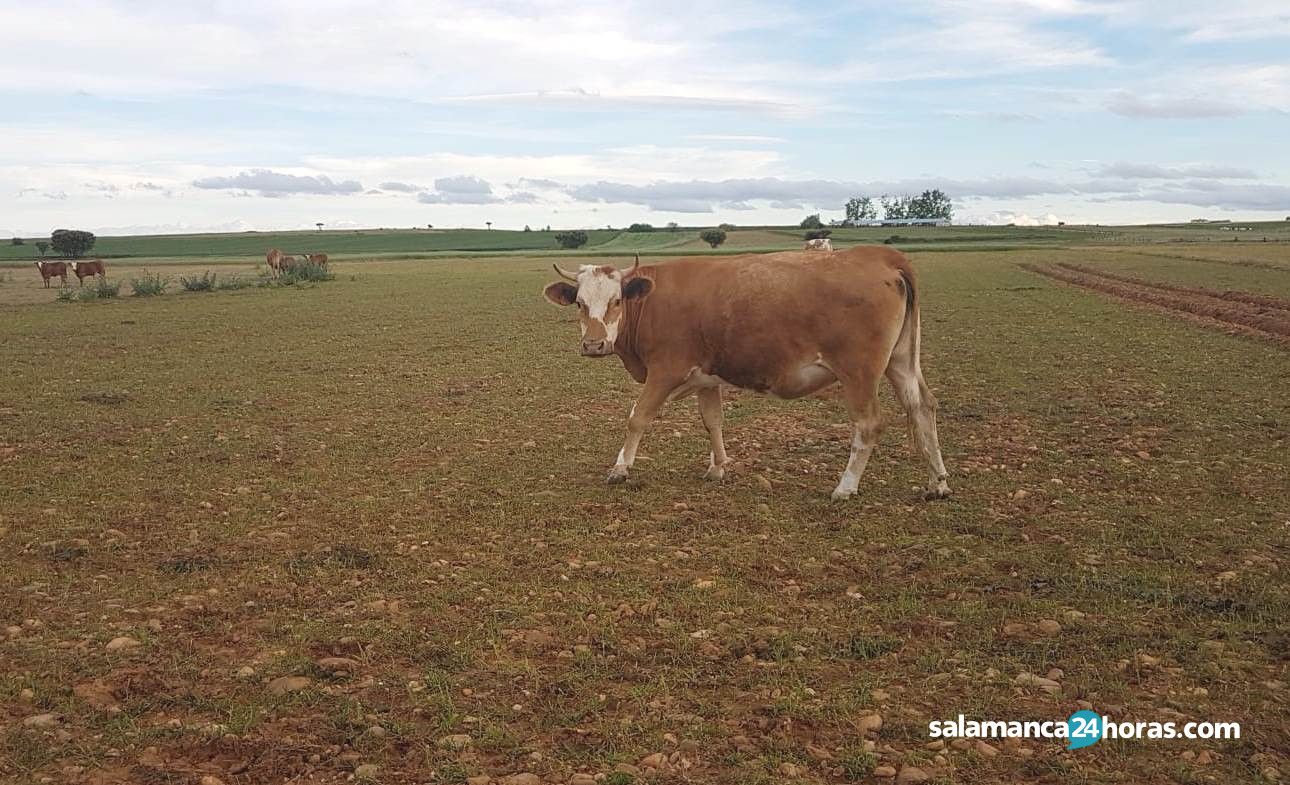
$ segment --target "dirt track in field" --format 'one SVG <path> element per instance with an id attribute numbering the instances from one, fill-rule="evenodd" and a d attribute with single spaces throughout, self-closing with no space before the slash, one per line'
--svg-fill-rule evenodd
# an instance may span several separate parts
<path id="1" fill-rule="evenodd" d="M 1183 318 L 1228 332 L 1271 340 L 1285 346 L 1290 346 L 1290 312 L 1285 301 L 1274 297 L 1243 292 L 1223 292 L 1158 283 L 1104 272 L 1059 262 L 1056 266 L 1044 266 L 1026 263 L 1021 265 L 1023 269 L 1061 281 L 1131 301 L 1151 305 Z M 1276 306 L 1264 304 L 1269 301 L 1277 302 Z M 1262 301 L 1257 304 L 1250 299 Z"/>
<path id="2" fill-rule="evenodd" d="M 1290 313 L 1290 301 L 1276 296 L 1235 290 L 1217 290 L 1199 287 L 1189 287 L 1156 281 L 1151 281 L 1113 273 L 1082 265 L 1057 261 L 1056 266 L 1079 273 L 1091 275 L 1127 284 L 1143 286 L 1188 295 L 1194 295 L 1248 304 L 1264 309 L 1273 309 Z"/>
<path id="3" fill-rule="evenodd" d="M 1250 259 L 1224 259 L 1212 257 L 1166 253 L 1156 253 L 1140 250 L 1132 250 L 1134 255 L 1166 259 L 1174 259 L 1257 269 L 1285 272 L 1290 272 L 1290 267 L 1272 262 Z"/>

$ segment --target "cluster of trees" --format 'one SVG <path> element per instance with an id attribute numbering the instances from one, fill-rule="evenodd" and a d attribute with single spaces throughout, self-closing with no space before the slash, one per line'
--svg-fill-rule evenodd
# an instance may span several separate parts
<path id="1" fill-rule="evenodd" d="M 575 249 L 585 245 L 588 241 L 588 235 L 585 231 L 577 230 L 557 232 L 554 237 L 561 248 L 568 249 Z"/>
<path id="2" fill-rule="evenodd" d="M 68 258 L 77 259 L 87 254 L 93 247 L 96 241 L 96 235 L 87 231 L 60 229 L 53 232 L 49 241 L 38 241 L 33 244 L 42 258 L 51 247 L 57 253 Z M 24 238 L 14 237 L 10 243 L 15 246 L 20 246 L 25 244 Z"/>
<path id="3" fill-rule="evenodd" d="M 953 206 L 951 198 L 939 189 L 930 189 L 917 196 L 906 195 L 893 197 L 886 195 L 881 196 L 878 201 L 881 205 L 884 219 L 890 220 L 903 219 L 941 219 L 950 220 L 953 216 Z M 851 223 L 878 219 L 878 205 L 872 197 L 861 196 L 852 198 L 845 204 L 846 222 Z"/>

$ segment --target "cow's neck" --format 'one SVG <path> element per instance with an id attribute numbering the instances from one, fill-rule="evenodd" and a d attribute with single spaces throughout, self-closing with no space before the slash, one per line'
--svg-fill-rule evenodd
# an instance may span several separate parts
<path id="1" fill-rule="evenodd" d="M 651 296 L 640 298 L 625 299 L 623 314 L 615 344 L 615 353 L 619 356 L 630 375 L 639 383 L 643 383 L 647 376 L 647 368 L 641 355 L 639 343 L 640 335 L 639 329 L 641 318 Z M 638 268 L 636 275 L 644 276 L 649 268 Z M 648 275 L 651 279 L 658 280 L 652 275 Z"/>

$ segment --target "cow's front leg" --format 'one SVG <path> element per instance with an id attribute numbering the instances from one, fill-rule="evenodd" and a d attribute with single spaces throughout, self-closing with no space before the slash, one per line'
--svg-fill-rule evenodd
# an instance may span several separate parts
<path id="1" fill-rule="evenodd" d="M 710 436 L 711 444 L 710 463 L 704 478 L 711 480 L 722 480 L 729 462 L 722 435 L 722 417 L 720 389 L 715 387 L 698 390 L 697 397 L 701 418 Z"/>
<path id="2" fill-rule="evenodd" d="M 636 457 L 638 446 L 645 430 L 659 412 L 677 383 L 670 379 L 666 382 L 660 381 L 659 375 L 651 374 L 645 384 L 643 391 L 633 406 L 628 419 L 627 431 L 624 444 L 618 455 L 616 462 L 608 474 L 607 483 L 614 484 L 625 482 Z"/>

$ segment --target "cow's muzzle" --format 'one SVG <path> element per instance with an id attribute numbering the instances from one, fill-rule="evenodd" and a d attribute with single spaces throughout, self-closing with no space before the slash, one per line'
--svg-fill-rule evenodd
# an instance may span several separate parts
<path id="1" fill-rule="evenodd" d="M 608 341 L 601 338 L 596 340 L 584 340 L 581 344 L 581 355 L 591 357 L 604 356 L 612 353 L 613 349 L 612 344 Z"/>

